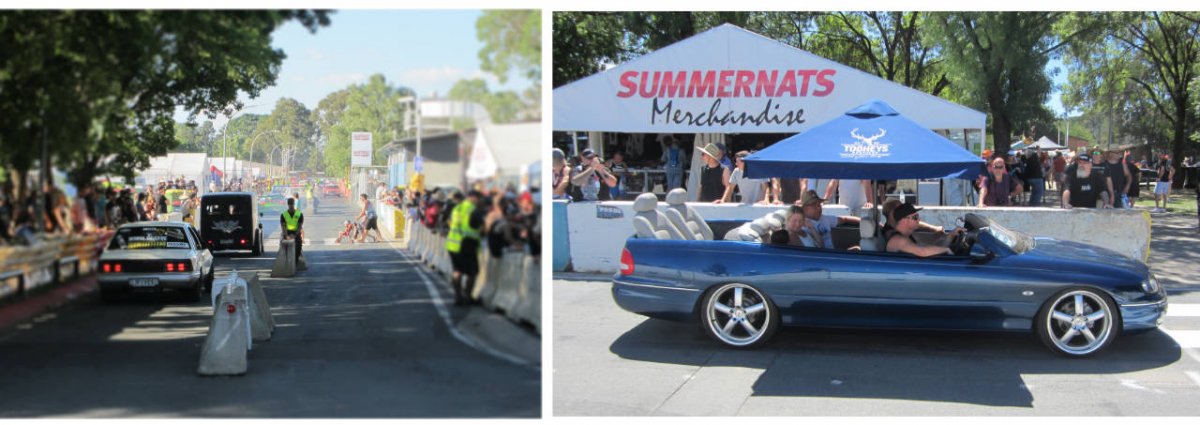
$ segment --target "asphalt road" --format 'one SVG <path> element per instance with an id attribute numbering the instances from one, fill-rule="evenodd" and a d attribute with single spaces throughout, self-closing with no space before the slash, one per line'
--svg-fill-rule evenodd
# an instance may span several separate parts
<path id="1" fill-rule="evenodd" d="M 341 223 L 358 212 L 334 197 L 322 204 L 320 214 L 306 216 L 308 270 L 291 279 L 269 279 L 279 224 L 277 216 L 265 213 L 268 256 L 254 258 L 246 254 L 217 254 L 218 277 L 232 269 L 259 271 L 277 326 L 273 339 L 253 345 L 247 374 L 239 377 L 200 377 L 195 372 L 211 315 L 208 303 L 188 303 L 167 297 L 135 297 L 113 305 L 103 304 L 94 296 L 0 333 L 0 417 L 192 417 L 309 418 L 517 417 L 538 417 L 541 412 L 541 379 L 538 336 L 478 310 L 445 306 L 451 292 L 388 243 L 332 245 Z M 508 347 L 490 347 L 488 339 L 505 341 Z"/>
<path id="2" fill-rule="evenodd" d="M 956 415 L 1063 416 L 1200 415 L 1200 311 L 1200 262 L 1194 249 L 1198 242 L 1195 216 L 1155 216 L 1150 265 L 1169 290 L 1171 307 L 1163 329 L 1140 335 L 1124 335 L 1104 353 L 1089 359 L 1064 359 L 1053 354 L 1031 335 L 783 329 L 762 349 L 744 351 L 721 348 L 702 334 L 698 324 L 661 321 L 625 312 L 611 301 L 609 276 L 556 275 L 554 283 L 554 416 L 627 415 L 674 415 L 935 416 Z"/>

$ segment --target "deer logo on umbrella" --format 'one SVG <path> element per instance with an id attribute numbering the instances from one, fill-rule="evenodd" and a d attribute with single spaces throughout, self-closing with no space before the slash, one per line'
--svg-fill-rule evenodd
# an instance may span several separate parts
<path id="1" fill-rule="evenodd" d="M 857 128 L 850 130 L 850 136 L 859 141 L 851 144 L 842 144 L 844 151 L 841 155 L 842 158 L 878 158 L 890 156 L 890 144 L 879 143 L 876 141 L 886 135 L 886 130 L 881 128 L 878 133 L 868 137 L 860 135 Z"/>

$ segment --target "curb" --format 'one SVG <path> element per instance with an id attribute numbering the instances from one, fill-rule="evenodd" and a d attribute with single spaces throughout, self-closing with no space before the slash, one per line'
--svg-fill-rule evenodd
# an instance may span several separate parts
<path id="1" fill-rule="evenodd" d="M 8 304 L 0 305 L 0 331 L 7 330 L 12 327 L 28 321 L 48 311 L 55 310 L 98 291 L 97 277 L 93 274 L 65 284 L 59 285 L 45 292 L 40 293 L 34 296 Z"/>

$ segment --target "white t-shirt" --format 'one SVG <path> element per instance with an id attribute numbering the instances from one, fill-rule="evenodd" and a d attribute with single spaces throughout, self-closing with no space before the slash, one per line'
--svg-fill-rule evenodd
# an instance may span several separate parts
<path id="1" fill-rule="evenodd" d="M 832 249 L 834 245 L 832 239 L 832 229 L 836 227 L 838 223 L 838 216 L 823 215 L 817 220 L 811 220 L 813 223 L 817 231 L 822 235 L 825 249 L 826 248 Z"/>
<path id="2" fill-rule="evenodd" d="M 764 179 L 751 179 L 743 177 L 742 169 L 734 169 L 729 180 L 731 184 L 737 185 L 742 197 L 742 204 L 751 205 L 762 199 L 762 186 L 766 180 Z"/>
<path id="3" fill-rule="evenodd" d="M 867 200 L 866 195 L 862 186 L 861 180 L 840 180 L 838 186 L 838 203 L 847 206 L 852 212 L 860 209 L 866 204 Z"/>

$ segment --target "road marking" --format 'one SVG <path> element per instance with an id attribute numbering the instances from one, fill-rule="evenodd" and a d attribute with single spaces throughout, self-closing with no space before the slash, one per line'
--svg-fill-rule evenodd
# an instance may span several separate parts
<path id="1" fill-rule="evenodd" d="M 497 350 L 469 337 L 454 325 L 449 312 L 434 283 L 428 276 L 426 271 L 407 253 L 397 247 L 393 241 L 387 241 L 388 245 L 403 257 L 409 260 L 425 285 L 441 318 L 454 337 L 464 344 L 486 354 L 535 371 L 540 372 L 540 367 L 532 365 L 527 361 L 518 357 Z"/>
<path id="2" fill-rule="evenodd" d="M 1158 389 L 1153 389 L 1145 387 L 1139 384 L 1135 380 L 1127 379 L 1121 379 L 1120 384 L 1125 387 L 1137 390 L 1153 392 L 1157 394 L 1166 394 L 1165 391 Z"/>
<path id="3" fill-rule="evenodd" d="M 1168 304 L 1167 317 L 1196 317 L 1200 316 L 1200 304 L 1193 304 L 1190 303 L 1186 304 Z"/>
<path id="4" fill-rule="evenodd" d="M 1195 361 L 1200 362 L 1200 355 L 1188 345 L 1185 344 L 1188 337 L 1187 333 L 1194 333 L 1192 334 L 1200 333 L 1200 331 L 1174 331 L 1163 326 L 1159 326 L 1160 330 L 1172 338 L 1180 347 L 1182 351 L 1192 357 Z"/>
<path id="5" fill-rule="evenodd" d="M 1195 383 L 1199 386 L 1200 386 L 1200 372 L 1192 371 L 1186 371 L 1185 374 Z"/>
<path id="6" fill-rule="evenodd" d="M 1173 330 L 1159 327 L 1182 347 L 1187 348 L 1200 348 L 1200 331 L 1192 330 L 1180 331 L 1182 330 Z"/>

